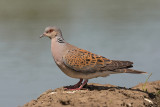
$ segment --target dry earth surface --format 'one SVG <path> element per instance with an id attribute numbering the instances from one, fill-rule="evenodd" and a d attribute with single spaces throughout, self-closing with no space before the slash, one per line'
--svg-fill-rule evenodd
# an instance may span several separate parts
<path id="1" fill-rule="evenodd" d="M 110 84 L 104 85 L 91 83 L 85 86 L 86 87 L 82 90 L 76 91 L 65 90 L 62 86 L 62 88 L 58 88 L 54 90 L 50 89 L 45 92 L 39 96 L 36 100 L 33 100 L 22 106 L 23 107 L 63 107 L 61 106 L 70 107 L 74 107 L 72 106 L 79 107 L 126 107 L 160 107 L 160 80 L 152 82 L 148 82 L 144 87 L 144 83 L 142 83 L 134 87 L 130 88 L 121 87 L 117 86 L 109 85 Z"/>

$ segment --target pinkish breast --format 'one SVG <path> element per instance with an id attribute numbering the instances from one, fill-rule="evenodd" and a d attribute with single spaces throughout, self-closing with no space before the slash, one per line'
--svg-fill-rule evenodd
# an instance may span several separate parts
<path id="1" fill-rule="evenodd" d="M 61 43 L 57 42 L 56 38 L 52 38 L 54 39 L 51 39 L 51 49 L 52 55 L 54 59 L 57 64 L 61 62 L 62 62 L 62 58 L 65 52 L 65 43 Z"/>

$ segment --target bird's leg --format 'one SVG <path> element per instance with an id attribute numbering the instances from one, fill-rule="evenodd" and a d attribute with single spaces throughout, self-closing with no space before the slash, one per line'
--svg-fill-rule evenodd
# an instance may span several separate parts
<path id="1" fill-rule="evenodd" d="M 72 87 L 77 88 L 81 85 L 81 84 L 83 80 L 84 79 L 80 79 L 80 81 Z"/>
<path id="2" fill-rule="evenodd" d="M 83 87 L 88 81 L 88 79 L 86 79 L 79 88 L 69 89 L 72 90 L 81 90 Z"/>
<path id="3" fill-rule="evenodd" d="M 72 86 L 68 86 L 64 89 L 76 89 L 76 88 L 80 87 L 81 83 L 82 83 L 83 79 L 79 79 L 81 80 L 76 84 Z"/>

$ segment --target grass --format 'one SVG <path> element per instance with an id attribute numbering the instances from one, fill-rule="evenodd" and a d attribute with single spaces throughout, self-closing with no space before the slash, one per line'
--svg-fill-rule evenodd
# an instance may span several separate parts
<path id="1" fill-rule="evenodd" d="M 147 92 L 147 90 L 146 85 L 148 81 L 152 74 L 153 73 L 151 73 L 146 80 L 143 86 L 142 85 L 142 90 Z"/>
<path id="2" fill-rule="evenodd" d="M 157 95 L 160 95 L 160 89 L 157 93 Z"/>

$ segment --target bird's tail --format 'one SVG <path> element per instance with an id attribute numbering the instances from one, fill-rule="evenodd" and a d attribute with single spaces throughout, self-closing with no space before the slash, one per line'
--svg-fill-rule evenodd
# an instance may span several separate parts
<path id="1" fill-rule="evenodd" d="M 128 73 L 139 74 L 148 73 L 146 72 L 132 69 L 117 69 L 113 71 L 116 71 L 114 72 L 121 73 Z"/>

